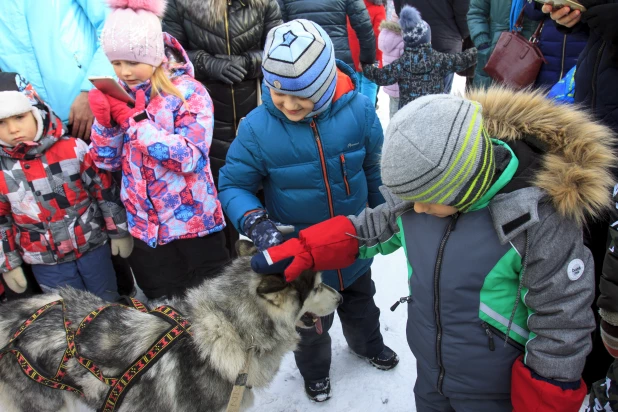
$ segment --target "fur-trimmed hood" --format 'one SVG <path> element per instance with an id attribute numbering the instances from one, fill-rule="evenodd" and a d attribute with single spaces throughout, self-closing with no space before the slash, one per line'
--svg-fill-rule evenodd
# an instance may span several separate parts
<path id="1" fill-rule="evenodd" d="M 215 22 L 223 21 L 226 8 L 228 5 L 228 0 L 176 0 L 182 7 L 188 10 L 191 10 L 193 15 L 204 15 L 203 21 L 217 23 Z M 241 4 L 254 8 L 265 9 L 268 3 L 276 0 L 243 0 Z"/>
<path id="2" fill-rule="evenodd" d="M 393 32 L 399 35 L 401 35 L 402 32 L 401 27 L 398 22 L 386 20 L 383 20 L 379 26 L 380 30 L 388 30 Z"/>
<path id="3" fill-rule="evenodd" d="M 546 147 L 541 169 L 537 172 L 533 184 L 549 194 L 557 211 L 563 216 L 582 224 L 586 216 L 599 217 L 611 204 L 610 196 L 614 181 L 609 169 L 617 163 L 612 147 L 615 142 L 612 130 L 594 121 L 591 115 L 572 106 L 559 105 L 545 98 L 543 92 L 517 91 L 496 87 L 486 90 L 472 90 L 466 95 L 468 99 L 479 102 L 483 109 L 483 126 L 490 136 L 506 142 L 520 140 L 526 137 L 533 137 Z"/>

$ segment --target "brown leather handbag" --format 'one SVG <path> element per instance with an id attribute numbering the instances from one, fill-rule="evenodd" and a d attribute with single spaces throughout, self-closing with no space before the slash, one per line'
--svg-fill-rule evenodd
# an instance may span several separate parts
<path id="1" fill-rule="evenodd" d="M 527 87 L 534 84 L 543 63 L 547 63 L 538 45 L 540 35 L 544 24 L 544 20 L 540 22 L 535 32 L 529 40 L 520 34 L 524 17 L 524 11 L 523 8 L 512 32 L 503 32 L 500 37 L 484 69 L 487 74 L 498 83 L 517 90 Z"/>

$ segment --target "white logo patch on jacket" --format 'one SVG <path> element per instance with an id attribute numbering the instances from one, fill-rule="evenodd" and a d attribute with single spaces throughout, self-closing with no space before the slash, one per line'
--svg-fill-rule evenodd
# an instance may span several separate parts
<path id="1" fill-rule="evenodd" d="M 583 275 L 585 266 L 583 261 L 580 259 L 574 259 L 568 264 L 567 273 L 567 274 L 570 280 L 575 281 L 577 280 Z"/>

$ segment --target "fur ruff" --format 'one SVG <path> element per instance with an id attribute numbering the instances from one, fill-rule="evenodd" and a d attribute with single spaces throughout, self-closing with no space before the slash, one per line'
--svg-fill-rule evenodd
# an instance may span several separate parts
<path id="1" fill-rule="evenodd" d="M 113 9 L 118 9 L 129 8 L 135 11 L 142 10 L 147 11 L 153 13 L 162 19 L 167 5 L 167 0 L 108 0 L 109 6 Z"/>
<path id="2" fill-rule="evenodd" d="M 560 105 L 546 99 L 542 91 L 514 91 L 505 88 L 493 87 L 486 90 L 472 90 L 466 95 L 468 99 L 479 102 L 483 109 L 483 121 L 484 127 L 491 137 L 506 141 L 514 141 L 529 136 L 534 137 L 547 146 L 541 169 L 537 174 L 534 184 L 548 193 L 558 213 L 582 225 L 587 215 L 598 219 L 611 205 L 611 190 L 614 183 L 610 168 L 615 165 L 617 160 L 612 148 L 615 141 L 612 131 L 594 120 L 591 115 L 572 106 Z"/>
<path id="3" fill-rule="evenodd" d="M 402 31 L 401 26 L 396 22 L 393 21 L 383 20 L 379 26 L 380 30 L 388 30 L 401 35 Z"/>
<path id="4" fill-rule="evenodd" d="M 226 9 L 228 6 L 228 0 L 177 0 L 177 4 L 181 4 L 185 10 L 193 16 L 204 16 L 199 20 L 205 22 L 210 22 L 211 27 L 217 23 L 223 21 Z M 274 0 L 245 0 L 241 2 L 249 7 L 265 10 L 269 2 Z"/>

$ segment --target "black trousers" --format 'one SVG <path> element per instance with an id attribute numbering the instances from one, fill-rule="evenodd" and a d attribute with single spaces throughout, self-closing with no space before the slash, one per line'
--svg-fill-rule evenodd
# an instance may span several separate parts
<path id="1" fill-rule="evenodd" d="M 374 282 L 371 278 L 371 269 L 340 293 L 344 300 L 337 310 L 342 326 L 344 336 L 350 348 L 357 354 L 367 357 L 373 357 L 381 353 L 384 347 L 383 339 L 380 330 L 379 319 L 380 311 L 375 304 L 373 297 L 376 291 Z M 334 314 L 321 318 L 323 329 L 323 334 L 319 335 L 314 328 L 310 329 L 298 329 L 301 339 L 298 349 L 294 352 L 296 363 L 303 378 L 307 381 L 321 379 L 329 376 L 331 360 L 331 339 L 328 333 L 334 319 Z"/>
<path id="2" fill-rule="evenodd" d="M 230 260 L 228 252 L 225 246 L 225 236 L 222 231 L 200 238 L 174 240 L 168 244 L 152 248 L 142 241 L 135 238 L 134 250 L 128 259 L 137 283 L 140 288 L 149 299 L 182 296 L 187 289 L 201 284 L 205 279 L 215 277 L 220 274 L 222 269 Z"/>

